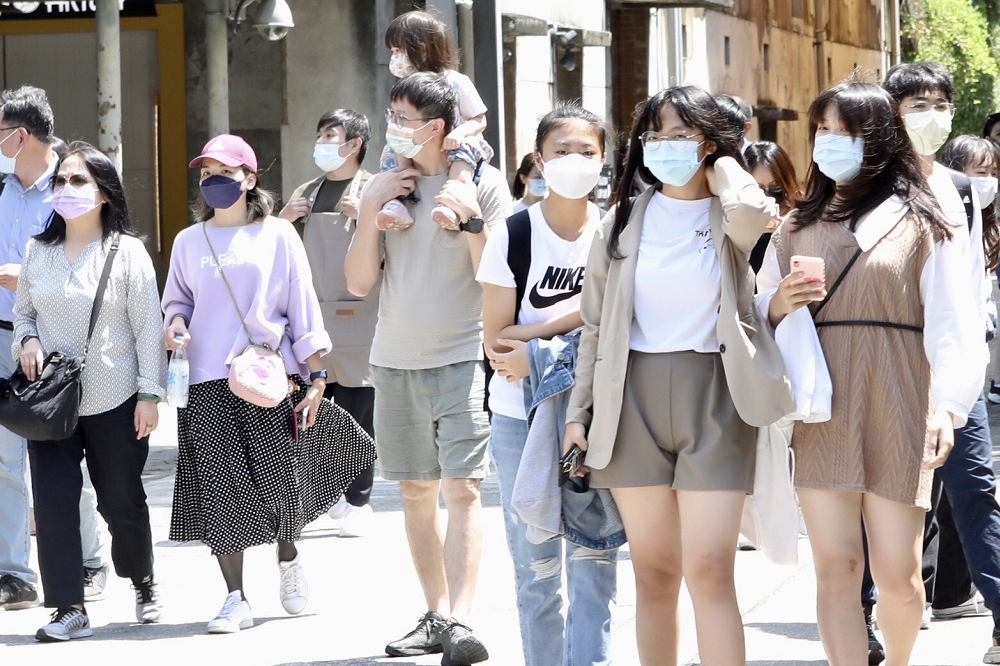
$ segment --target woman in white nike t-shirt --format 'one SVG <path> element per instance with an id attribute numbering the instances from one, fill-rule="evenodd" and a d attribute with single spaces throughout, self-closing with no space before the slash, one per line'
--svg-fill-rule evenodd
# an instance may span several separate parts
<path id="1" fill-rule="evenodd" d="M 528 372 L 526 342 L 536 338 L 548 338 L 576 330 L 581 326 L 580 307 L 585 265 L 600 218 L 600 210 L 588 201 L 604 163 L 606 132 L 598 117 L 575 104 L 563 104 L 542 118 L 537 131 L 534 158 L 550 189 L 548 198 L 527 208 L 530 224 L 530 266 L 519 307 L 514 273 L 508 260 L 510 236 L 505 224 L 490 233 L 476 278 L 483 286 L 483 320 L 487 354 L 496 372 L 491 381 L 489 404 L 492 414 L 490 451 L 498 470 L 509 549 L 513 560 L 525 665 L 608 664 L 611 608 L 615 592 L 617 550 L 593 551 L 566 541 L 565 554 L 561 538 L 534 545 L 526 537 L 526 526 L 511 509 L 511 496 L 528 432 L 522 383 Z M 565 563 L 570 601 L 565 626 L 562 614 L 561 573 Z"/>

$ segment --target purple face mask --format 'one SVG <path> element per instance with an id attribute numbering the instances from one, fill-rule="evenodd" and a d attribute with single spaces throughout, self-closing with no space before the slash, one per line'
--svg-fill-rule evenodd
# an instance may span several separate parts
<path id="1" fill-rule="evenodd" d="M 86 185 L 78 187 L 67 184 L 53 194 L 51 204 L 54 210 L 65 220 L 70 220 L 78 218 L 93 210 L 99 205 L 96 200 L 98 191 L 94 185 Z"/>

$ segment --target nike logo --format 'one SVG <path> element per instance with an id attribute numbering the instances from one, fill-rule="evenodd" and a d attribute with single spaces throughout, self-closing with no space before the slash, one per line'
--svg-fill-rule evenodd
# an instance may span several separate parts
<path id="1" fill-rule="evenodd" d="M 549 266 L 541 280 L 533 286 L 529 294 L 529 303 L 538 311 L 570 298 L 582 292 L 582 284 L 584 272 L 584 267 L 572 268 Z M 559 290 L 559 293 L 545 296 L 539 293 L 539 287 L 548 290 Z"/>
<path id="2" fill-rule="evenodd" d="M 539 310 L 550 307 L 560 302 L 568 299 L 582 292 L 582 285 L 575 288 L 571 291 L 554 294 L 550 296 L 543 296 L 538 291 L 538 286 L 536 283 L 529 294 L 529 303 L 537 310 Z"/>

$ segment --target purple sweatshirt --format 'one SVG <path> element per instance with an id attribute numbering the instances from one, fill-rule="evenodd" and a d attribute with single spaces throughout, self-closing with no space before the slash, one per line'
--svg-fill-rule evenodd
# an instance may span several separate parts
<path id="1" fill-rule="evenodd" d="M 277 217 L 268 217 L 262 222 L 233 227 L 207 226 L 208 235 L 234 293 L 245 322 L 255 343 L 280 347 L 288 373 L 309 376 L 305 360 L 314 353 L 326 354 L 332 347 L 312 284 L 311 272 L 302 242 L 291 224 Z M 178 314 L 186 319 L 191 337 L 188 352 L 191 384 L 227 378 L 229 362 L 246 348 L 248 339 L 205 237 L 202 222 L 180 231 L 174 242 L 162 303 L 166 327 Z"/>

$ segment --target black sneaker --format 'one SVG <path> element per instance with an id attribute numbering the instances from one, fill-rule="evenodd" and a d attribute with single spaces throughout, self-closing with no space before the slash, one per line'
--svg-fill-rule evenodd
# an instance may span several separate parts
<path id="1" fill-rule="evenodd" d="M 487 660 L 489 656 L 487 649 L 475 635 L 470 627 L 459 622 L 455 618 L 451 618 L 440 628 L 441 641 L 443 646 L 444 656 L 441 662 L 442 666 L 467 666 Z"/>
<path id="2" fill-rule="evenodd" d="M 40 605 L 36 589 L 28 583 L 11 575 L 1 575 L 0 580 L 0 608 L 7 610 L 20 610 L 34 607 Z"/>
<path id="3" fill-rule="evenodd" d="M 390 657 L 409 656 L 442 653 L 442 645 L 440 628 L 444 626 L 444 618 L 435 612 L 429 611 L 419 620 L 415 628 L 403 637 L 386 645 L 385 652 Z"/>
<path id="4" fill-rule="evenodd" d="M 1000 387 L 995 382 L 991 380 L 990 384 L 990 388 L 986 396 L 987 401 L 993 404 L 1000 404 Z"/>
<path id="5" fill-rule="evenodd" d="M 883 646 L 875 634 L 875 625 L 872 608 L 869 606 L 864 606 L 864 613 L 868 639 L 868 662 L 869 666 L 876 666 L 885 660 L 885 651 Z"/>
<path id="6" fill-rule="evenodd" d="M 135 609 L 137 622 L 144 624 L 156 623 L 159 622 L 162 608 L 157 591 L 157 587 L 151 575 L 132 585 L 135 591 L 136 599 Z"/>

